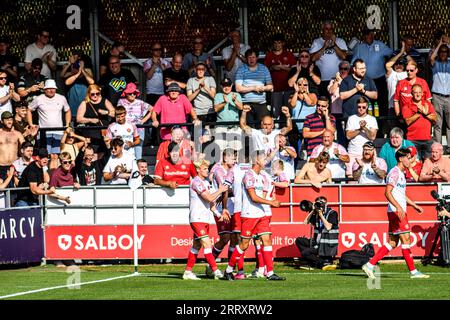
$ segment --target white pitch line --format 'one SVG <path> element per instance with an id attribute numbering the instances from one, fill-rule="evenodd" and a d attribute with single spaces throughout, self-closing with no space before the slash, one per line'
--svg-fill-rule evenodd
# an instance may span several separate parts
<path id="1" fill-rule="evenodd" d="M 361 269 L 361 272 L 337 272 L 333 273 L 329 272 L 313 272 L 305 270 L 304 272 L 278 272 L 279 274 L 290 275 L 329 275 L 333 274 L 338 275 L 365 275 L 365 274 Z M 175 278 L 180 278 L 182 277 L 177 275 L 166 273 L 141 273 L 138 275 L 143 276 L 167 276 Z M 404 272 L 381 272 L 381 275 L 408 275 L 410 274 L 406 271 Z M 450 277 L 450 272 L 426 272 L 426 274 L 433 275 L 449 275 Z M 195 273 L 198 275 L 198 274 L 202 274 L 200 271 L 199 273 Z"/>
<path id="2" fill-rule="evenodd" d="M 0 299 L 5 299 L 24 295 L 36 293 L 53 290 L 58 289 L 67 288 L 84 285 L 97 283 L 106 282 L 119 279 L 127 278 L 139 275 L 138 273 L 135 273 L 124 276 L 122 276 L 93 281 L 77 283 L 74 284 L 57 286 L 28 291 L 11 294 L 10 295 L 0 296 Z"/>

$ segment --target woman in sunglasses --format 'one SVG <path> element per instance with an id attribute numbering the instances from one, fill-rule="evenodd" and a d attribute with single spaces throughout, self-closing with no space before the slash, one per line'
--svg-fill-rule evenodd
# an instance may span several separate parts
<path id="1" fill-rule="evenodd" d="M 298 56 L 298 60 L 296 66 L 292 67 L 290 71 L 288 76 L 289 78 L 288 83 L 290 87 L 294 87 L 295 83 L 301 78 L 306 78 L 310 82 L 312 86 L 318 88 L 321 82 L 321 74 L 319 69 L 312 61 L 308 49 L 301 49 Z"/>
<path id="2" fill-rule="evenodd" d="M 114 117 L 114 108 L 110 101 L 102 96 L 101 89 L 97 84 L 90 84 L 88 87 L 85 99 L 79 106 L 77 111 L 76 122 L 78 123 L 78 127 L 91 126 L 109 126 L 111 117 Z M 104 143 L 103 134 L 101 129 L 95 130 L 83 130 L 82 135 L 91 139 L 91 144 L 97 152 L 105 152 L 107 148 Z"/>

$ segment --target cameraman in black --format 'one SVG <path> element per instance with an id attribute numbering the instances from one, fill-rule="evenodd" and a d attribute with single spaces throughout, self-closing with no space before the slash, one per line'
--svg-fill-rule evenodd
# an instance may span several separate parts
<path id="1" fill-rule="evenodd" d="M 327 206 L 327 198 L 320 196 L 316 199 L 314 204 L 305 200 L 301 202 L 301 210 L 308 212 L 308 214 L 304 221 L 305 224 L 310 224 L 314 226 L 314 236 L 312 240 L 305 237 L 298 237 L 295 242 L 301 253 L 301 257 L 305 259 L 311 267 L 319 268 L 323 270 L 335 270 L 337 266 L 333 264 L 333 257 L 337 254 L 339 235 L 339 224 L 337 212 Z"/>

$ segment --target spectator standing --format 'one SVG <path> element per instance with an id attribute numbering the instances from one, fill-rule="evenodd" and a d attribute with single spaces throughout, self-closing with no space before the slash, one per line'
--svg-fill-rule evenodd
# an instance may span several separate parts
<path id="1" fill-rule="evenodd" d="M 161 143 L 158 148 L 156 159 L 157 162 L 163 159 L 167 159 L 169 156 L 168 147 L 171 142 L 176 142 L 179 146 L 181 161 L 184 164 L 190 164 L 193 160 L 194 154 L 195 156 L 195 151 L 194 142 L 187 138 L 186 137 L 186 132 L 179 126 L 173 126 L 171 129 L 171 140 L 166 140 Z"/>
<path id="2" fill-rule="evenodd" d="M 268 151 L 275 148 L 275 136 L 279 134 L 286 135 L 292 130 L 292 122 L 288 107 L 282 107 L 281 111 L 285 114 L 287 121 L 287 126 L 280 129 L 274 129 L 274 122 L 273 118 L 269 115 L 264 116 L 261 120 L 260 129 L 254 129 L 247 125 L 246 118 L 247 120 L 246 114 L 251 111 L 251 107 L 245 104 L 240 117 L 240 126 L 244 133 L 250 135 L 252 140 L 253 150 L 263 150 L 267 156 Z"/>
<path id="3" fill-rule="evenodd" d="M 215 140 L 221 149 L 231 148 L 238 151 L 242 149 L 242 144 L 241 140 L 242 138 L 241 129 L 236 125 L 231 124 L 227 125 L 218 125 L 222 122 L 239 122 L 239 111 L 243 110 L 242 98 L 240 94 L 232 91 L 233 81 L 229 78 L 224 78 L 221 82 L 223 92 L 217 93 L 214 99 L 214 109 L 217 114 L 217 123 L 215 129 Z"/>
<path id="4" fill-rule="evenodd" d="M 190 76 L 187 70 L 182 69 L 183 57 L 181 53 L 176 53 L 172 58 L 171 67 L 163 71 L 164 88 L 166 93 L 170 84 L 176 82 L 181 89 L 185 93 L 187 82 Z"/>
<path id="5" fill-rule="evenodd" d="M 378 126 L 376 118 L 367 113 L 369 103 L 368 99 L 362 96 L 356 100 L 357 108 L 357 114 L 350 116 L 348 119 L 346 127 L 346 136 L 349 141 L 347 149 L 350 157 L 349 169 L 347 173 L 351 176 L 351 169 L 356 158 L 360 158 L 363 151 L 363 145 L 368 141 L 374 141 L 378 130 Z"/>
<path id="6" fill-rule="evenodd" d="M 200 36 L 196 36 L 194 39 L 192 51 L 184 55 L 183 60 L 182 68 L 188 71 L 189 76 L 191 77 L 195 76 L 195 67 L 198 62 L 203 62 L 206 68 L 205 73 L 206 76 L 210 76 L 215 77 L 216 67 L 213 57 L 210 53 L 204 52 L 204 39 Z"/>
<path id="7" fill-rule="evenodd" d="M 295 177 L 295 166 L 294 161 L 297 157 L 297 153 L 294 147 L 289 146 L 287 139 L 284 135 L 278 133 L 275 137 L 275 147 L 268 152 L 267 160 L 267 164 L 272 166 L 276 161 L 282 161 L 283 165 L 283 171 L 289 180 L 293 180 Z"/>
<path id="8" fill-rule="evenodd" d="M 360 59 L 366 62 L 367 71 L 366 76 L 373 80 L 377 88 L 378 96 L 377 100 L 379 105 L 380 116 L 387 116 L 388 107 L 387 90 L 385 74 L 386 73 L 385 66 L 385 59 L 392 56 L 393 50 L 381 41 L 375 39 L 375 30 L 365 26 L 362 32 L 362 42 L 356 45 L 353 50 L 353 55 L 351 63 L 353 63 L 356 59 Z"/>
<path id="9" fill-rule="evenodd" d="M 293 53 L 285 49 L 285 43 L 286 43 L 284 34 L 278 33 L 272 36 L 273 45 L 272 50 L 266 53 L 264 64 L 269 70 L 271 75 L 273 86 L 273 90 L 270 95 L 271 97 L 270 103 L 271 109 L 271 113 L 274 119 L 278 119 L 281 114 L 281 106 L 287 105 L 289 97 L 292 91 L 288 83 L 290 70 L 296 63 L 296 59 Z"/>
<path id="10" fill-rule="evenodd" d="M 30 163 L 34 161 L 33 157 L 33 153 L 34 149 L 32 144 L 30 142 L 26 141 L 27 142 L 22 143 L 20 151 L 20 157 L 13 161 L 13 165 L 15 169 L 14 181 L 14 185 L 17 186 L 24 170 Z"/>
<path id="11" fill-rule="evenodd" d="M 135 160 L 132 155 L 123 153 L 124 145 L 124 140 L 120 137 L 116 137 L 111 140 L 111 156 L 103 169 L 103 180 L 108 184 L 127 184 L 129 179 L 131 175 L 131 171 L 133 167 L 133 163 Z"/>
<path id="12" fill-rule="evenodd" d="M 26 100 L 29 103 L 36 97 L 43 93 L 44 82 L 48 79 L 43 75 L 41 73 L 43 63 L 40 58 L 35 58 L 31 63 L 31 68 L 25 75 L 21 76 L 19 80 L 18 85 L 17 91 L 20 96 L 22 100 Z"/>
<path id="13" fill-rule="evenodd" d="M 137 146 L 140 144 L 140 140 L 139 133 L 135 124 L 127 121 L 127 112 L 125 108 L 119 105 L 115 110 L 115 122 L 111 123 L 108 127 L 106 132 L 106 136 L 109 141 L 117 137 L 121 137 L 124 143 L 123 148 L 123 153 L 126 155 L 136 159 L 135 148 Z"/>
<path id="14" fill-rule="evenodd" d="M 200 61 L 195 65 L 195 75 L 188 80 L 186 88 L 189 101 L 191 102 L 199 120 L 203 122 L 216 122 L 216 115 L 213 104 L 216 93 L 216 83 L 213 77 L 205 75 L 207 66 L 206 64 Z"/>
<path id="15" fill-rule="evenodd" d="M 422 87 L 418 84 L 413 85 L 411 90 L 412 96 L 412 100 L 402 107 L 402 115 L 405 120 L 407 127 L 407 139 L 414 143 L 421 159 L 429 158 L 430 156 L 432 140 L 431 131 L 433 124 L 436 122 L 437 116 L 432 104 L 427 100 L 423 100 L 423 92 Z"/>
<path id="16" fill-rule="evenodd" d="M 381 158 L 376 156 L 375 146 L 372 141 L 368 141 L 363 145 L 362 158 L 356 158 L 354 163 L 352 167 L 353 171 L 352 175 L 354 180 L 361 184 L 384 183 L 384 180 L 387 174 L 387 166 L 385 161 Z"/>
<path id="17" fill-rule="evenodd" d="M 301 78 L 306 78 L 311 85 L 311 89 L 313 86 L 318 92 L 318 87 L 321 82 L 321 76 L 320 69 L 311 61 L 311 57 L 308 49 L 301 49 L 298 55 L 298 59 L 296 65 L 292 67 L 289 72 L 288 79 L 288 83 L 290 87 L 293 87 L 296 82 Z"/>
<path id="18" fill-rule="evenodd" d="M 99 60 L 100 67 L 99 69 L 100 77 L 104 75 L 108 71 L 109 67 L 109 60 L 112 55 L 121 59 L 125 58 L 125 44 L 120 41 L 115 41 L 112 45 L 111 49 L 105 54 L 100 57 L 100 62 Z"/>
<path id="19" fill-rule="evenodd" d="M 37 97 L 29 104 L 27 118 L 30 127 L 34 126 L 31 112 L 37 110 L 39 118 L 39 128 L 58 127 L 67 127 L 70 125 L 71 117 L 70 107 L 66 99 L 63 95 L 56 93 L 57 86 L 55 80 L 51 79 L 45 80 L 44 89 L 44 93 Z M 46 137 L 48 151 L 51 155 L 51 165 L 50 169 L 56 168 L 57 156 L 60 152 L 60 143 L 63 132 L 58 130 L 56 131 L 47 131 L 41 132 L 40 139 L 44 136 Z M 64 116 L 65 123 L 63 123 L 63 114 Z"/>
<path id="20" fill-rule="evenodd" d="M 91 139 L 75 134 L 73 128 L 69 127 L 64 131 L 64 133 L 61 139 L 61 143 L 60 147 L 61 153 L 65 152 L 69 154 L 72 160 L 75 160 L 78 154 L 80 149 L 86 145 L 88 145 Z"/>
<path id="21" fill-rule="evenodd" d="M 434 125 L 434 141 L 441 143 L 443 120 L 445 117 L 447 145 L 450 141 L 450 72 L 449 51 L 450 49 L 447 44 L 443 43 L 443 38 L 440 39 L 437 50 L 434 51 L 430 58 L 430 62 L 432 67 L 433 79 L 432 91 L 433 105 L 437 115 L 436 123 Z"/>
<path id="22" fill-rule="evenodd" d="M 111 56 L 109 59 L 109 68 L 107 72 L 100 77 L 98 84 L 102 87 L 103 95 L 111 102 L 113 106 L 116 106 L 118 101 L 120 98 L 123 91 L 126 87 L 128 83 L 133 83 L 137 84 L 137 80 L 131 71 L 126 69 L 122 69 L 120 58 L 116 56 Z"/>
<path id="23" fill-rule="evenodd" d="M 346 177 L 346 165 L 350 162 L 350 158 L 345 147 L 333 141 L 334 136 L 331 130 L 325 130 L 322 136 L 324 141 L 319 145 L 314 148 L 309 159 L 309 162 L 315 162 L 315 159 L 323 152 L 327 152 L 329 155 L 329 161 L 327 165 L 331 172 L 333 179 Z"/>
<path id="24" fill-rule="evenodd" d="M 322 187 L 322 183 L 332 183 L 332 174 L 329 168 L 327 168 L 329 161 L 330 156 L 329 156 L 328 152 L 322 152 L 315 158 L 314 162 L 306 162 L 301 169 L 299 173 L 295 178 L 294 183 L 303 184 L 310 184 L 314 187 L 319 189 Z"/>
<path id="25" fill-rule="evenodd" d="M 156 129 L 161 124 L 163 125 L 167 123 L 175 124 L 176 123 L 187 123 L 187 115 L 190 115 L 194 125 L 199 125 L 201 124 L 194 109 L 186 96 L 182 94 L 182 90 L 176 81 L 169 85 L 167 91 L 167 95 L 161 96 L 155 104 L 151 114 L 152 124 Z M 167 140 L 171 139 L 170 130 L 167 126 L 162 126 L 160 130 L 160 135 L 162 140 Z M 160 115 L 160 121 L 156 120 L 158 115 Z"/>
<path id="26" fill-rule="evenodd" d="M 266 66 L 257 62 L 258 54 L 253 48 L 246 51 L 245 55 L 247 63 L 238 69 L 236 75 L 236 82 L 235 80 L 236 91 L 242 95 L 243 103 L 251 106 L 251 113 L 247 113 L 247 122 L 257 122 L 261 121 L 263 117 L 270 114 L 270 113 L 267 107 L 266 92 L 270 92 L 274 90 L 270 73 Z"/>
<path id="27" fill-rule="evenodd" d="M 302 134 L 305 140 L 307 156 L 310 156 L 312 151 L 314 147 L 321 144 L 323 140 L 322 136 L 326 129 L 331 130 L 334 134 L 336 130 L 335 123 L 336 121 L 334 116 L 330 115 L 328 98 L 325 96 L 320 96 L 316 105 L 316 112 L 312 114 L 307 116 L 303 127 Z"/>
<path id="28" fill-rule="evenodd" d="M 126 88 L 122 94 L 122 98 L 118 102 L 118 106 L 123 106 L 126 111 L 126 122 L 133 124 L 136 126 L 145 124 L 150 118 L 152 109 L 152 106 L 142 100 L 137 98 L 140 96 L 140 92 L 134 83 L 129 83 Z M 139 144 L 134 147 L 136 159 L 142 159 L 142 150 L 145 137 L 145 128 L 137 128 L 139 135 Z"/>
<path id="29" fill-rule="evenodd" d="M 407 61 L 412 60 L 415 62 L 418 69 L 423 72 L 425 67 L 425 60 L 420 53 L 415 47 L 415 38 L 410 34 L 405 34 L 407 35 L 403 36 L 402 40 L 405 44 L 405 53 Z M 400 49 L 393 51 L 393 55 L 397 55 L 401 49 Z M 423 74 L 420 76 L 423 77 Z"/>
<path id="30" fill-rule="evenodd" d="M 410 141 L 404 138 L 404 134 L 403 130 L 395 126 L 390 132 L 389 136 L 389 140 L 382 147 L 379 156 L 384 159 L 387 164 L 387 172 L 388 172 L 397 165 L 397 161 L 395 157 L 395 153 L 401 148 L 405 149 L 415 145 Z M 418 152 L 414 147 L 416 153 Z"/>
<path id="31" fill-rule="evenodd" d="M 88 86 L 94 83 L 91 58 L 75 50 L 70 57 L 68 63 L 65 64 L 61 72 L 61 78 L 65 80 L 66 89 L 68 102 L 70 106 L 72 114 L 72 118 L 76 120 L 77 108 L 84 99 L 86 95 Z"/>
<path id="32" fill-rule="evenodd" d="M 18 68 L 18 58 L 10 52 L 10 42 L 8 38 L 4 37 L 0 37 L 0 69 L 4 70 L 8 75 L 8 82 L 17 83 L 19 77 Z"/>
<path id="33" fill-rule="evenodd" d="M 334 33 L 334 24 L 328 20 L 323 22 L 322 27 L 322 36 L 318 38 L 314 39 L 310 49 L 311 59 L 318 67 L 321 73 L 321 83 L 319 89 L 319 94 L 322 95 L 327 96 L 327 88 L 330 80 L 338 71 L 338 66 L 341 61 L 346 59 L 347 55 L 347 45 L 343 39 L 337 37 Z"/>
<path id="34" fill-rule="evenodd" d="M 419 181 L 424 182 L 446 182 L 450 181 L 450 159 L 446 157 L 443 157 L 443 147 L 440 143 L 434 142 L 431 147 L 431 157 L 424 160 L 422 169 L 419 177 Z"/>
<path id="35" fill-rule="evenodd" d="M 15 91 L 15 86 L 13 82 L 7 83 L 8 76 L 5 70 L 0 70 L 0 117 L 3 112 L 8 111 L 11 113 L 13 112 L 11 100 L 13 100 L 17 102 L 20 101 L 20 96 Z"/>
<path id="36" fill-rule="evenodd" d="M 78 107 L 76 121 L 78 123 L 78 127 L 93 127 L 102 126 L 100 127 L 108 126 L 110 122 L 110 117 L 114 117 L 115 111 L 113 106 L 110 101 L 103 96 L 101 87 L 97 84 L 93 84 L 88 87 L 86 95 L 84 99 Z M 87 129 L 82 131 L 83 136 L 90 139 L 90 143 L 96 152 L 103 152 L 107 149 L 103 138 L 107 130 L 95 129 Z"/>
<path id="37" fill-rule="evenodd" d="M 245 52 L 251 47 L 246 44 L 241 43 L 241 33 L 237 30 L 230 31 L 230 34 L 231 46 L 225 47 L 222 51 L 222 59 L 224 60 L 225 68 L 225 76 L 231 80 L 231 82 L 235 82 L 235 75 L 238 69 L 246 63 Z"/>
<path id="38" fill-rule="evenodd" d="M 164 89 L 163 72 L 171 67 L 170 62 L 166 59 L 162 57 L 162 51 L 163 49 L 161 43 L 156 42 L 151 45 L 151 57 L 145 61 L 143 69 L 146 77 L 146 102 L 151 105 L 154 105 L 161 96 L 164 95 Z"/>
<path id="39" fill-rule="evenodd" d="M 331 98 L 331 113 L 336 119 L 336 131 L 338 143 L 346 147 L 347 143 L 344 130 L 345 125 L 345 121 L 342 119 L 343 115 L 342 106 L 343 102 L 340 96 L 340 87 L 343 81 L 350 73 L 350 66 L 349 62 L 344 60 L 339 63 L 339 72 L 336 73 L 335 77 L 331 79 L 327 89 L 329 94 Z"/>
<path id="40" fill-rule="evenodd" d="M 15 167 L 11 166 L 6 174 L 6 179 L 0 178 L 0 190 L 2 190 L 9 187 L 13 180 L 14 182 L 15 175 L 14 168 Z M 9 202 L 7 205 L 6 201 L 6 197 L 4 192 L 0 191 L 0 209 L 9 207 Z"/>
<path id="41" fill-rule="evenodd" d="M 160 160 L 156 165 L 154 176 L 154 184 L 174 189 L 179 185 L 189 185 L 191 177 L 195 177 L 197 173 L 194 166 L 192 162 L 188 164 L 184 164 L 181 160 L 180 153 L 180 146 L 173 140 L 168 146 L 169 158 Z"/>
<path id="42" fill-rule="evenodd" d="M 343 112 L 343 116 L 346 118 L 352 115 L 357 114 L 357 106 L 356 102 L 359 98 L 363 96 L 373 100 L 376 100 L 378 96 L 377 89 L 373 80 L 366 76 L 366 66 L 364 60 L 358 59 L 353 61 L 353 74 L 345 78 L 342 82 L 340 88 L 340 97 L 343 102 L 342 106 Z"/>
<path id="43" fill-rule="evenodd" d="M 25 140 L 31 142 L 34 146 L 36 137 L 38 132 L 39 126 L 29 126 L 27 119 L 28 109 L 28 104 L 26 100 L 22 100 L 16 104 L 14 120 L 13 127 L 14 125 L 15 130 L 19 131 L 23 135 Z"/>
<path id="44" fill-rule="evenodd" d="M 74 160 L 71 159 L 71 155 L 66 152 L 62 152 L 59 157 L 60 159 L 60 166 L 51 172 L 49 186 L 57 188 L 68 186 L 72 186 L 76 189 L 80 189 L 80 184 L 77 182 L 76 177 L 75 169 Z"/>
<path id="45" fill-rule="evenodd" d="M 18 131 L 14 129 L 13 124 L 13 115 L 8 111 L 4 111 L 1 116 L 2 126 L 0 129 L 0 178 L 6 181 L 9 168 L 18 157 L 18 152 L 22 143 L 25 141 L 23 135 Z M 10 187 L 13 187 L 13 182 L 11 179 L 10 183 Z"/>
<path id="46" fill-rule="evenodd" d="M 77 181 L 79 181 L 80 185 L 87 186 L 97 185 L 101 185 L 102 181 L 102 173 L 105 166 L 110 156 L 110 149 L 107 149 L 107 152 L 103 156 L 99 158 L 95 153 L 94 149 L 90 146 L 84 146 L 80 151 L 75 161 L 75 170 L 77 177 Z"/>
<path id="47" fill-rule="evenodd" d="M 52 72 L 56 71 L 56 67 L 57 55 L 56 49 L 49 43 L 50 35 L 49 31 L 45 29 L 40 29 L 37 35 L 37 40 L 33 43 L 27 46 L 25 52 L 25 69 L 30 72 L 31 68 L 31 64 L 34 59 L 38 58 L 42 60 L 43 64 L 41 72 L 42 75 L 49 79 L 53 78 Z"/>

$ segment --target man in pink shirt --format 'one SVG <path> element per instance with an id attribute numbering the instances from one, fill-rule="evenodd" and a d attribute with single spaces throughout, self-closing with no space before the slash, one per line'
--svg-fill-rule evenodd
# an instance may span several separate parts
<path id="1" fill-rule="evenodd" d="M 419 179 L 420 182 L 435 182 L 450 181 L 450 159 L 442 157 L 443 153 L 443 147 L 440 143 L 434 142 L 431 147 L 431 158 L 425 160 L 423 164 Z"/>
<path id="2" fill-rule="evenodd" d="M 181 94 L 182 90 L 176 82 L 170 84 L 167 90 L 167 95 L 160 97 L 153 108 L 151 117 L 152 121 L 152 125 L 156 128 L 161 124 L 165 124 L 169 123 L 173 124 L 180 123 L 186 123 L 188 113 L 191 117 L 194 125 L 200 125 L 201 123 L 198 119 L 196 113 L 187 97 L 183 94 Z M 160 131 L 161 139 L 164 140 L 171 140 L 171 131 L 169 127 L 162 127 Z M 156 119 L 159 114 L 160 116 L 160 122 Z"/>

